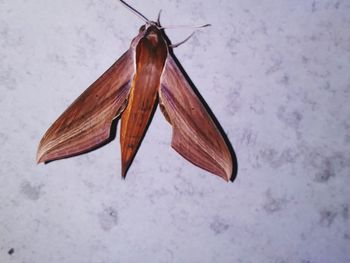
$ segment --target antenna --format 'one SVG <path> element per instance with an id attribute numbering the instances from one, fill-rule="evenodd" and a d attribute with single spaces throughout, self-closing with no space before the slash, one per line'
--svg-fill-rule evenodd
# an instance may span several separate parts
<path id="1" fill-rule="evenodd" d="M 185 28 L 190 28 L 197 29 L 211 26 L 211 24 L 206 24 L 204 25 L 198 25 L 200 26 L 196 25 L 175 25 L 163 26 L 159 29 L 170 29 Z"/>
<path id="2" fill-rule="evenodd" d="M 157 20 L 157 24 L 160 25 L 160 18 L 162 11 L 162 9 L 160 9 L 158 15 Z"/>
<path id="3" fill-rule="evenodd" d="M 118 0 L 123 4 L 124 4 L 125 7 L 134 13 L 147 23 L 148 23 L 151 21 L 148 19 L 142 14 L 134 8 L 128 4 L 124 1 L 122 0 Z"/>
<path id="4" fill-rule="evenodd" d="M 192 28 L 197 29 L 207 27 L 212 25 L 210 24 L 206 24 L 201 26 L 185 25 L 174 25 L 161 27 L 160 29 L 169 29 L 186 28 Z M 181 45 L 189 40 L 195 33 L 195 31 L 185 39 L 182 41 L 175 44 L 168 45 L 172 48 L 175 48 Z"/>
<path id="5" fill-rule="evenodd" d="M 187 38 L 182 41 L 175 44 L 168 45 L 172 48 L 175 48 L 183 44 L 189 40 L 195 33 L 194 31 L 192 34 L 187 37 Z"/>

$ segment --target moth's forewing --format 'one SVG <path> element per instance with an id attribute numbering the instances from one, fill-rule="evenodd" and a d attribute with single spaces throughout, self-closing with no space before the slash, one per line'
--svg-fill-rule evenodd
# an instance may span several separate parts
<path id="1" fill-rule="evenodd" d="M 95 147 L 107 140 L 110 135 L 111 124 L 113 120 L 121 111 L 126 106 L 126 102 L 129 94 L 132 76 L 134 72 L 133 61 L 133 54 L 132 49 L 130 49 L 83 93 L 79 96 L 59 118 L 55 121 L 42 138 L 38 148 L 37 157 L 37 162 L 46 162 L 79 154 Z"/>
<path id="2" fill-rule="evenodd" d="M 163 72 L 159 94 L 160 102 L 162 108 L 173 127 L 172 146 L 175 150 L 185 158 L 194 164 L 208 171 L 221 177 L 227 181 L 231 179 L 233 168 L 233 163 L 230 151 L 223 137 L 203 105 L 197 96 L 194 92 L 182 73 L 171 56 L 169 55 Z"/>

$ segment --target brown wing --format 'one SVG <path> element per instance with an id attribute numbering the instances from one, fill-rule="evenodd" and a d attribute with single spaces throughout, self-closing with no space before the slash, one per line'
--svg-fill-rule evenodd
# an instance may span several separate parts
<path id="1" fill-rule="evenodd" d="M 39 145 L 37 155 L 37 162 L 45 162 L 75 155 L 89 150 L 99 145 L 108 139 L 110 135 L 111 124 L 114 118 L 119 115 L 125 107 L 129 93 L 132 76 L 134 72 L 133 57 L 133 51 L 130 49 L 97 80 L 71 104 L 67 110 L 57 119 L 44 135 Z"/>
<path id="2" fill-rule="evenodd" d="M 166 117 L 173 126 L 172 147 L 185 158 L 194 164 L 208 171 L 221 177 L 227 181 L 231 178 L 233 169 L 232 158 L 231 154 L 221 134 L 208 113 L 177 66 L 173 59 L 169 54 L 162 77 L 160 90 L 159 94 L 161 107 Z"/>

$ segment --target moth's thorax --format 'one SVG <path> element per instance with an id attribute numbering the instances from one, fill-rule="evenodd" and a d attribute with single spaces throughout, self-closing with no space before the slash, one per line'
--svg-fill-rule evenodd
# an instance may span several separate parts
<path id="1" fill-rule="evenodd" d="M 161 72 L 165 62 L 168 52 L 167 44 L 162 34 L 162 32 L 157 25 L 152 25 L 147 24 L 143 27 L 141 27 L 139 35 L 141 35 L 135 49 L 136 53 L 136 63 L 138 66 L 142 65 L 142 66 L 146 65 L 154 67 L 159 67 Z"/>
<path id="2" fill-rule="evenodd" d="M 155 22 L 151 22 L 151 23 L 148 24 L 148 23 L 140 28 L 140 32 L 143 32 L 144 36 L 145 39 L 146 37 L 153 46 L 157 46 L 160 39 L 162 39 L 161 32 L 158 26 Z"/>
<path id="3" fill-rule="evenodd" d="M 153 46 L 157 46 L 159 42 L 159 36 L 158 32 L 152 31 L 150 31 L 146 36 L 146 37 L 152 45 Z"/>

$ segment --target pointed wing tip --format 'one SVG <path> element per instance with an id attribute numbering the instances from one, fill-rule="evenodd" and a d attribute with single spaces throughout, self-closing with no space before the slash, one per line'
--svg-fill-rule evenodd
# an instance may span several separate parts
<path id="1" fill-rule="evenodd" d="M 210 171 L 209 169 L 209 173 L 210 172 L 216 175 L 217 175 L 227 182 L 233 182 L 234 176 L 233 170 L 233 166 L 232 162 L 227 162 L 226 165 L 220 165 L 218 162 L 219 168 L 218 166 L 219 170 L 213 171 L 215 170 Z"/>
<path id="2" fill-rule="evenodd" d="M 224 173 L 222 174 L 218 174 L 218 176 L 219 176 L 228 183 L 232 180 L 232 173 Z"/>
<path id="3" fill-rule="evenodd" d="M 217 174 L 218 175 L 223 178 L 226 182 L 233 182 L 235 175 L 234 162 L 232 157 L 227 148 L 227 153 L 223 159 L 219 162 L 217 162 L 217 163 L 219 170 Z"/>
<path id="4" fill-rule="evenodd" d="M 226 177 L 222 177 L 227 183 L 231 181 L 230 180 L 229 178 L 225 176 Z"/>
<path id="5" fill-rule="evenodd" d="M 46 153 L 41 151 L 39 150 L 41 149 L 38 149 L 37 156 L 36 155 L 36 160 L 37 164 L 43 163 L 47 161 L 45 157 L 46 157 Z"/>
<path id="6" fill-rule="evenodd" d="M 41 141 L 40 143 L 37 151 L 36 160 L 37 164 L 44 163 L 48 162 L 54 159 L 52 155 L 51 155 L 49 150 L 45 149 L 45 148 Z"/>
<path id="7" fill-rule="evenodd" d="M 46 162 L 45 157 L 47 153 L 44 148 L 44 141 L 45 135 L 44 135 L 39 143 L 36 156 L 36 160 L 37 164 Z"/>
<path id="8" fill-rule="evenodd" d="M 225 181 L 229 182 L 233 182 L 235 177 L 234 170 L 233 171 L 233 166 L 232 162 L 230 162 L 229 169 L 226 170 L 225 176 L 224 180 L 225 178 Z"/>
<path id="9" fill-rule="evenodd" d="M 41 152 L 40 147 L 40 145 L 37 151 L 36 160 L 37 164 L 42 163 L 40 162 L 44 162 L 43 159 L 43 155 L 45 155 Z"/>
<path id="10" fill-rule="evenodd" d="M 122 171 L 121 175 L 123 180 L 127 179 L 126 178 L 126 176 L 129 166 L 130 165 L 126 162 L 122 162 Z"/>

